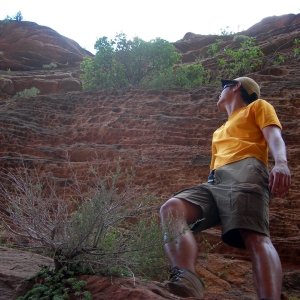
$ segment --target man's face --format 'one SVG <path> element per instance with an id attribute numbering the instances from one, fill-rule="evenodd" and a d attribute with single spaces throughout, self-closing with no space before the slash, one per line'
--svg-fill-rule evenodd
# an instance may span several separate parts
<path id="1" fill-rule="evenodd" d="M 230 102 L 233 96 L 233 94 L 232 87 L 236 85 L 231 83 L 230 84 L 226 84 L 223 88 L 219 97 L 219 99 L 217 103 L 217 106 L 220 111 L 226 111 L 225 106 L 227 104 Z"/>

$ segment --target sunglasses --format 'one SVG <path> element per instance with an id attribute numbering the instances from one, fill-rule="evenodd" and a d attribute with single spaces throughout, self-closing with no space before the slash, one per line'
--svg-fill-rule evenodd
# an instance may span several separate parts
<path id="1" fill-rule="evenodd" d="M 234 84 L 230 83 L 232 84 L 228 84 L 224 85 L 222 90 L 226 89 L 228 87 L 235 86 L 236 84 L 237 83 Z"/>

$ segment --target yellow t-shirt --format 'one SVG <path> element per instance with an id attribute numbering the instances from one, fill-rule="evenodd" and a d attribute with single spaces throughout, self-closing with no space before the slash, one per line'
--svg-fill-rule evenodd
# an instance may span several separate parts
<path id="1" fill-rule="evenodd" d="M 214 132 L 212 140 L 212 156 L 210 168 L 212 170 L 216 169 L 224 165 L 238 161 L 245 158 L 254 157 L 262 161 L 267 167 L 268 163 L 268 146 L 262 132 L 263 128 L 269 125 L 277 125 L 281 130 L 282 128 L 273 106 L 264 100 L 258 99 L 247 106 L 237 110 L 227 119 L 229 120 Z"/>

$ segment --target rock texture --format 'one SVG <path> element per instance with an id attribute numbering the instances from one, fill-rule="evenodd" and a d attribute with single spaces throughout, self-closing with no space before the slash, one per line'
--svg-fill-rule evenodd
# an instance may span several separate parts
<path id="1" fill-rule="evenodd" d="M 0 21 L 0 98 L 7 98 L 14 95 L 18 92 L 34 87 L 39 89 L 41 94 L 48 94 L 60 92 L 77 91 L 81 91 L 81 82 L 79 79 L 79 66 L 84 57 L 94 57 L 91 53 L 80 47 L 78 43 L 61 35 L 52 29 L 32 22 Z"/>
<path id="2" fill-rule="evenodd" d="M 17 299 L 18 296 L 25 295 L 28 290 L 32 288 L 32 283 L 27 282 L 23 282 L 23 280 L 28 278 L 40 270 L 39 265 L 53 266 L 53 260 L 36 254 L 31 253 L 8 248 L 0 247 L 0 300 L 8 300 Z"/>
<path id="3" fill-rule="evenodd" d="M 194 89 L 142 90 L 136 89 L 122 90 L 103 90 L 88 92 L 73 91 L 43 95 L 34 98 L 12 99 L 3 99 L 0 103 L 0 166 L 10 170 L 15 170 L 21 166 L 21 158 L 31 169 L 35 168 L 42 175 L 50 173 L 63 183 L 70 177 L 65 157 L 68 152 L 72 166 L 79 176 L 83 176 L 89 162 L 97 161 L 105 170 L 108 166 L 114 168 L 119 160 L 123 168 L 139 164 L 135 183 L 139 185 L 143 182 L 149 185 L 150 191 L 155 192 L 161 199 L 160 205 L 177 190 L 206 181 L 209 170 L 211 136 L 214 130 L 226 120 L 226 115 L 217 111 L 216 103 L 221 89 L 209 85 Z M 300 68 L 300 59 L 293 57 L 295 47 L 294 38 L 300 38 L 299 14 L 268 18 L 243 33 L 254 34 L 266 55 L 263 67 L 248 75 L 258 81 L 261 86 L 261 97 L 271 103 L 275 108 L 283 126 L 283 137 L 287 145 L 289 164 L 292 174 L 292 186 L 289 194 L 282 198 L 273 198 L 270 205 L 270 226 L 273 242 L 280 255 L 284 267 L 283 299 L 290 297 L 300 297 L 300 208 L 298 183 L 300 178 L 299 162 Z M 251 266 L 247 253 L 242 250 L 237 250 L 220 243 L 220 228 L 213 228 L 198 236 L 199 252 L 197 272 L 206 281 L 206 299 L 256 299 L 251 276 Z M 95 299 L 178 299 L 172 295 L 167 295 L 153 284 L 137 280 L 135 288 L 132 283 L 133 279 L 115 279 L 112 286 L 109 278 L 88 277 L 88 289 L 92 290 Z M 209 43 L 215 42 L 215 37 L 195 35 L 190 33 L 185 36 L 185 40 L 174 44 L 184 55 L 185 63 L 192 63 L 196 53 L 205 55 Z M 281 65 L 274 65 L 274 53 L 284 55 L 286 59 Z M 230 37 L 224 37 L 224 42 L 233 48 L 238 46 Z M 212 253 L 208 253 L 205 240 L 216 247 Z M 203 64 L 214 66 L 212 58 L 206 57 Z M 273 162 L 270 157 L 269 164 L 271 169 Z"/>

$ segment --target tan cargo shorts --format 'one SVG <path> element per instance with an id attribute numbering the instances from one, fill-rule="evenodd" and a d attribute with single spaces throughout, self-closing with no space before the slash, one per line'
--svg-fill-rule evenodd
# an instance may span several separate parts
<path id="1" fill-rule="evenodd" d="M 201 207 L 203 212 L 203 220 L 192 227 L 192 231 L 196 233 L 217 225 L 222 225 L 222 240 L 226 243 L 234 247 L 241 248 L 245 248 L 245 246 L 238 229 L 248 229 L 262 233 L 269 236 L 269 200 L 270 196 L 269 185 L 269 173 L 267 168 L 264 163 L 255 158 L 248 158 L 223 166 L 215 170 L 213 183 L 204 183 L 198 186 L 183 190 L 173 195 L 173 197 L 183 199 L 191 202 Z"/>

